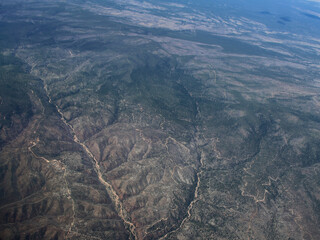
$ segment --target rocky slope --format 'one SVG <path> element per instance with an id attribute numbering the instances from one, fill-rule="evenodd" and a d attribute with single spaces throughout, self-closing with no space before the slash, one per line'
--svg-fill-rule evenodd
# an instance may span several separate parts
<path id="1" fill-rule="evenodd" d="M 95 2 L 30 2 L 2 5 L 2 24 L 4 28 L 1 41 L 6 40 L 1 49 L 1 136 L 0 235 L 2 239 L 245 239 L 319 239 L 319 185 L 320 137 L 319 87 L 316 82 L 318 70 L 309 64 L 311 57 L 293 49 L 280 46 L 246 43 L 236 38 L 218 37 L 202 32 L 179 31 L 141 25 L 140 21 L 129 24 L 117 19 L 116 10 L 137 18 L 143 16 L 134 11 L 130 13 L 114 3 L 108 1 L 108 6 Z M 146 9 L 157 9 L 145 4 Z"/>

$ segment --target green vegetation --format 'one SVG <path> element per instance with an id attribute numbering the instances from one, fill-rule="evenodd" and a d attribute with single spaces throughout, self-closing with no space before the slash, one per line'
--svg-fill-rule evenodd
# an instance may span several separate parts
<path id="1" fill-rule="evenodd" d="M 28 93 L 30 90 L 30 83 L 32 79 L 29 75 L 25 73 L 22 63 L 16 58 L 8 56 L 0 55 L 0 131 L 2 130 L 6 132 L 10 139 L 12 138 L 11 134 L 15 135 L 22 130 L 22 127 L 26 125 L 29 119 L 32 115 L 32 105 L 28 95 Z M 0 138 L 0 146 L 5 143 L 9 139 L 4 139 Z M 12 128 L 14 133 L 9 132 L 3 128 L 8 129 Z"/>
<path id="2" fill-rule="evenodd" d="M 170 71 L 170 67 L 163 64 L 161 64 L 154 66 L 148 66 L 134 70 L 131 75 L 132 82 L 129 87 L 129 92 L 132 96 L 134 102 L 142 104 L 152 111 L 161 114 L 166 119 L 177 122 L 187 127 L 192 125 L 196 119 L 197 110 L 195 101 L 185 87 L 180 83 L 178 83 L 179 78 L 183 79 L 185 76 L 178 70 L 171 73 Z"/>

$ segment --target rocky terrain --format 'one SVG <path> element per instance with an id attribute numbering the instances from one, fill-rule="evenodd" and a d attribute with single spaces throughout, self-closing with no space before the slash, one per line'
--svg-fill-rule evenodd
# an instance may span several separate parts
<path id="1" fill-rule="evenodd" d="M 279 14 L 250 8 L 250 12 L 237 12 L 230 6 L 217 5 L 206 7 L 191 3 L 120 1 L 31 1 L 1 2 L 0 73 L 0 194 L 0 239 L 291 239 L 320 239 L 320 109 L 319 74 L 320 32 L 311 28 L 307 36 L 304 19 L 316 19 L 316 12 L 299 7 L 301 22 L 291 29 L 288 25 L 296 20 Z M 263 17 L 273 18 L 274 23 L 270 23 Z"/>

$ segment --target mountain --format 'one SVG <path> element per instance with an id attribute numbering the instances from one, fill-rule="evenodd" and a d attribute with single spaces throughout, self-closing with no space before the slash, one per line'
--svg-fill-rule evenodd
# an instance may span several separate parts
<path id="1" fill-rule="evenodd" d="M 20 0 L 0 2 L 0 239 L 288 239 L 320 239 L 320 56 L 319 2 L 301 0 L 260 2 L 248 0 L 201 1 L 75 0 Z"/>

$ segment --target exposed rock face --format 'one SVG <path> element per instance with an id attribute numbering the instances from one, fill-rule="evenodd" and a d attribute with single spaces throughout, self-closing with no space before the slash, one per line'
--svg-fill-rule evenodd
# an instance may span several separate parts
<path id="1" fill-rule="evenodd" d="M 13 46 L 8 43 L 1 48 L 1 64 L 0 193 L 0 238 L 7 239 L 314 239 L 320 238 L 319 193 L 320 129 L 319 92 L 314 83 L 302 83 L 306 76 L 314 77 L 318 74 L 308 63 L 311 57 L 289 48 L 299 59 L 289 57 L 273 45 L 246 43 L 238 39 L 193 32 L 175 31 L 173 23 L 165 30 L 143 26 L 141 22 L 129 24 L 117 19 L 120 6 L 113 2 L 107 9 L 92 2 L 32 2 L 20 5 L 3 5 L 3 25 L 10 33 L 0 33 L 7 37 L 22 20 L 26 25 L 12 38 Z M 145 8 L 161 10 L 144 3 Z"/>

